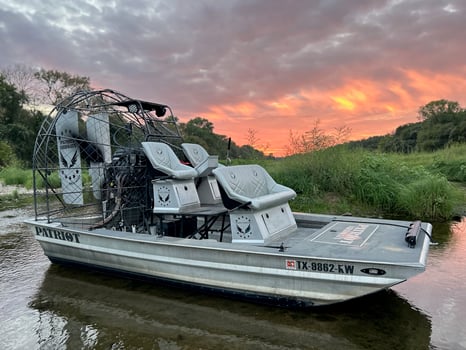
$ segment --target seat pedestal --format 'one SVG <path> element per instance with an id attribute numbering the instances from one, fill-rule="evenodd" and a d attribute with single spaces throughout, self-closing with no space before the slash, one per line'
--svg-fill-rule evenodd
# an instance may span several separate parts
<path id="1" fill-rule="evenodd" d="M 218 184 L 214 176 L 210 176 L 202 177 L 198 186 L 198 194 L 200 201 L 203 205 L 214 205 L 222 203 L 221 195 L 219 189 Z"/>
<path id="2" fill-rule="evenodd" d="M 153 210 L 154 213 L 163 213 L 172 214 L 181 213 L 184 211 L 194 209 L 200 207 L 200 202 L 193 179 L 187 180 L 176 180 L 168 179 L 166 180 L 153 180 L 154 205 Z"/>
<path id="3" fill-rule="evenodd" d="M 276 239 L 283 235 L 296 230 L 297 226 L 295 220 L 288 203 L 260 210 L 255 210 L 241 209 L 235 210 L 230 213 L 230 219 L 233 243 L 248 243 L 263 244 L 272 239 Z"/>

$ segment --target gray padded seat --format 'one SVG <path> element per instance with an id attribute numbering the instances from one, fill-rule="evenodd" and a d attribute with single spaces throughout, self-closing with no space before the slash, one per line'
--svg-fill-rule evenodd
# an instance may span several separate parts
<path id="1" fill-rule="evenodd" d="M 219 166 L 218 160 L 218 156 L 210 155 L 208 153 L 202 146 L 198 144 L 188 143 L 182 143 L 181 147 L 183 148 L 184 153 L 190 162 L 192 166 L 196 169 L 199 177 L 206 176 L 212 174 L 212 170 Z"/>
<path id="2" fill-rule="evenodd" d="M 154 168 L 176 179 L 191 179 L 197 177 L 198 173 L 195 169 L 189 166 L 182 164 L 179 159 L 169 145 L 159 142 L 142 142 L 142 146 L 146 155 Z"/>
<path id="3" fill-rule="evenodd" d="M 238 166 L 221 167 L 214 169 L 213 173 L 226 194 L 229 198 L 242 204 L 249 203 L 248 207 L 259 210 L 272 207 L 283 204 L 296 197 L 295 191 L 285 186 L 276 183 L 263 167 L 257 165 L 236 165 Z"/>

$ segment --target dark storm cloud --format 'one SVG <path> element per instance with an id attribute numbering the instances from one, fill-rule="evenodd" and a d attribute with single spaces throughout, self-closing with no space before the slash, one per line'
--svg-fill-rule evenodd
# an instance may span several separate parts
<path id="1" fill-rule="evenodd" d="M 466 2 L 458 0 L 338 1 L 275 0 L 197 1 L 182 0 L 160 1 L 103 1 L 99 0 L 57 1 L 38 1 L 0 0 L 0 69 L 16 64 L 55 69 L 89 77 L 96 87 L 110 87 L 136 97 L 159 100 L 194 113 L 206 112 L 216 106 L 252 103 L 265 114 L 274 114 L 270 101 L 289 99 L 297 103 L 297 115 L 313 108 L 318 114 L 330 109 L 336 112 L 335 101 L 340 101 L 337 92 L 349 99 L 356 94 L 356 104 L 360 91 L 376 100 L 372 102 L 382 105 L 390 101 L 405 109 L 408 97 L 426 97 L 422 85 L 414 81 L 419 75 L 439 79 L 443 76 L 464 76 L 466 69 L 463 34 L 466 30 Z M 315 97 L 316 90 L 328 94 L 335 91 L 334 99 L 320 100 Z M 367 113 L 380 112 L 380 106 L 367 106 Z M 342 89 L 350 86 L 359 91 L 344 94 Z"/>

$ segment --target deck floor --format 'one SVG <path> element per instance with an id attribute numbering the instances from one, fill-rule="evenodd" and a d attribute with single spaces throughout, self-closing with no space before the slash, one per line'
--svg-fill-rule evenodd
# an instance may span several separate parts
<path id="1" fill-rule="evenodd" d="M 421 250 L 425 237 L 424 233 L 420 234 L 419 241 L 415 248 L 409 248 L 404 239 L 408 227 L 400 227 L 403 225 L 390 225 L 384 222 L 360 223 L 350 220 L 332 222 L 319 229 L 306 227 L 300 227 L 288 237 L 274 241 L 274 245 L 283 243 L 286 252 L 296 255 L 323 257 L 334 257 L 340 259 L 375 261 L 383 260 L 389 263 L 416 263 L 419 255 L 413 254 L 413 250 Z"/>

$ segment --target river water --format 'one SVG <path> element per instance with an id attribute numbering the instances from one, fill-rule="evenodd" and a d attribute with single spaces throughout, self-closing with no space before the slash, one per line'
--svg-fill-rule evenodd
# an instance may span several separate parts
<path id="1" fill-rule="evenodd" d="M 329 307 L 304 309 L 287 309 L 255 304 L 153 284 L 119 278 L 73 268 L 52 265 L 43 254 L 40 247 L 22 220 L 33 213 L 27 209 L 0 212 L 0 349 L 255 349 L 466 349 L 466 219 L 459 223 L 434 225 L 434 238 L 439 244 L 431 247 L 427 268 L 424 273 L 387 291 Z"/>

